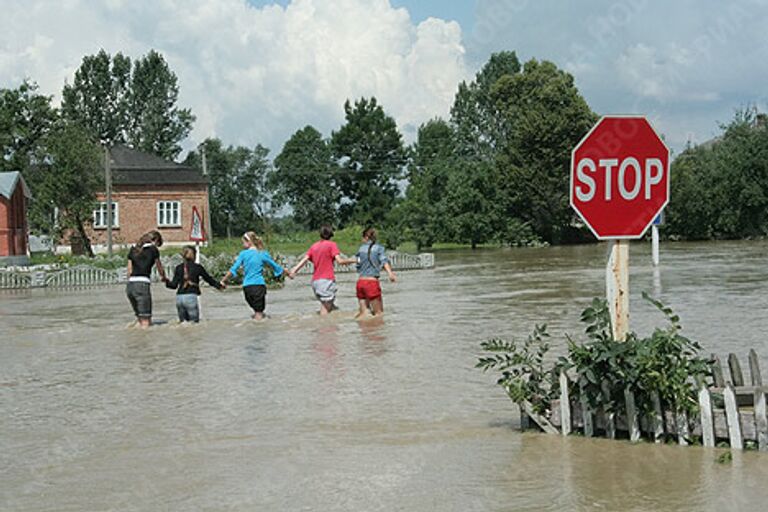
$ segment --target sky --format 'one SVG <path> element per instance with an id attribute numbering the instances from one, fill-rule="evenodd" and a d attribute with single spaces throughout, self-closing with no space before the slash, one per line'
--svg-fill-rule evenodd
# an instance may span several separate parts
<path id="1" fill-rule="evenodd" d="M 435 117 L 447 118 L 459 82 L 471 79 L 494 52 L 513 49 L 521 59 L 550 60 L 572 74 L 582 95 L 597 114 L 646 114 L 676 153 L 688 143 L 702 143 L 718 134 L 720 125 L 729 121 L 737 109 L 753 105 L 768 111 L 768 0 L 612 0 L 464 0 L 278 0 L 0 0 L 0 87 L 16 87 L 24 78 L 33 80 L 58 104 L 64 82 L 71 82 L 83 56 L 104 50 L 137 58 L 153 48 L 163 53 L 180 82 L 179 106 L 191 108 L 198 120 L 184 147 L 189 150 L 207 137 L 219 137 L 227 144 L 269 147 L 274 158 L 292 133 L 310 123 L 328 137 L 344 123 L 343 101 L 374 95 L 396 121 L 407 143 L 414 141 L 419 125 Z"/>

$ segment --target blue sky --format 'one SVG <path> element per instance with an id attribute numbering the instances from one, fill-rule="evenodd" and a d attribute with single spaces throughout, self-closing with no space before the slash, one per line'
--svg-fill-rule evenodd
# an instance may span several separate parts
<path id="1" fill-rule="evenodd" d="M 580 92 L 598 114 L 634 113 L 647 115 L 676 152 L 688 142 L 701 143 L 718 134 L 719 124 L 731 120 L 736 109 L 752 105 L 768 112 L 768 0 L 614 0 L 480 0 L 464 1 L 408 0 L 130 0 L 89 1 L 30 0 L 6 3 L 0 22 L 0 87 L 13 87 L 30 78 L 58 102 L 64 81 L 70 81 L 83 56 L 105 49 L 138 58 L 152 48 L 162 52 L 179 78 L 181 106 L 190 107 L 197 118 L 187 149 L 213 135 L 231 144 L 266 145 L 275 156 L 292 133 L 310 123 L 327 136 L 343 123 L 343 101 L 373 95 L 396 120 L 407 142 L 413 141 L 419 125 L 436 116 L 447 117 L 459 82 L 471 79 L 493 52 L 514 49 L 522 61 L 533 58 L 550 60 L 573 75 Z"/>

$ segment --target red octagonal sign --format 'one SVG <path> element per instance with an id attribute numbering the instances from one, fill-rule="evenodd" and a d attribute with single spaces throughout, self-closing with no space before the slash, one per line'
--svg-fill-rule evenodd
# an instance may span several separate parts
<path id="1" fill-rule="evenodd" d="M 640 116 L 604 116 L 572 151 L 570 201 L 572 206 L 599 239 L 625 239 L 640 238 L 669 201 L 669 150 L 645 118 Z"/>

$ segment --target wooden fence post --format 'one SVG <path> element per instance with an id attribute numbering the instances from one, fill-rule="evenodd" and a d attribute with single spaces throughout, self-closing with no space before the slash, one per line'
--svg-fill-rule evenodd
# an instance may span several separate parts
<path id="1" fill-rule="evenodd" d="M 728 357 L 728 363 L 731 375 L 731 381 L 734 387 L 744 386 L 744 380 L 742 371 L 737 357 L 734 353 L 730 353 Z"/>
<path id="2" fill-rule="evenodd" d="M 704 383 L 703 382 L 699 390 L 698 399 L 700 410 L 700 416 L 702 431 L 702 435 L 703 445 L 706 447 L 715 447 L 715 441 L 713 417 L 711 397 L 709 392 Z"/>
<path id="3" fill-rule="evenodd" d="M 762 379 L 760 370 L 759 365 L 759 359 L 757 354 L 754 349 L 751 349 L 748 356 L 750 371 L 751 382 L 753 386 L 762 386 Z"/>
<path id="4" fill-rule="evenodd" d="M 580 387 L 580 401 L 583 423 L 583 431 L 585 437 L 592 437 L 594 434 L 594 429 L 592 413 L 590 409 L 584 386 L 582 384 Z"/>
<path id="5" fill-rule="evenodd" d="M 743 446 L 739 418 L 739 414 L 736 402 L 735 392 L 732 385 L 729 383 L 725 388 L 723 393 L 724 397 L 727 425 L 731 448 L 735 449 L 742 450 Z"/>
<path id="6" fill-rule="evenodd" d="M 690 436 L 688 422 L 688 417 L 687 412 L 683 411 L 677 411 L 675 419 L 677 430 L 678 440 L 678 444 L 682 446 L 686 446 L 689 444 L 688 440 Z"/>
<path id="7" fill-rule="evenodd" d="M 603 409 L 605 421 L 606 438 L 615 439 L 615 411 L 610 411 L 603 405 Z M 601 390 L 604 404 L 605 404 L 611 403 L 610 387 L 609 383 L 606 379 L 601 382 Z"/>
<path id="8" fill-rule="evenodd" d="M 564 370 L 561 370 L 559 379 L 560 387 L 560 399 L 561 421 L 561 431 L 563 436 L 568 436 L 571 432 L 571 410 L 569 392 L 569 380 Z"/>
<path id="9" fill-rule="evenodd" d="M 639 440 L 641 436 L 639 425 L 639 421 L 636 408 L 634 395 L 628 387 L 624 390 L 627 418 L 627 424 L 629 432 L 630 441 L 635 442 Z"/>
<path id="10" fill-rule="evenodd" d="M 661 442 L 664 435 L 664 422 L 660 399 L 658 392 L 653 391 L 651 395 L 653 409 L 652 416 L 652 426 L 651 428 L 654 442 L 659 443 Z"/>
<path id="11" fill-rule="evenodd" d="M 712 354 L 711 357 L 713 361 L 712 369 L 715 386 L 720 388 L 725 387 L 726 382 L 725 382 L 723 370 L 722 365 L 720 358 Z"/>
<path id="12" fill-rule="evenodd" d="M 766 416 L 766 393 L 762 390 L 757 390 L 755 393 L 755 397 L 754 402 L 755 406 L 754 411 L 756 427 L 756 435 L 758 443 L 758 447 L 760 451 L 768 451 L 768 419 Z"/>

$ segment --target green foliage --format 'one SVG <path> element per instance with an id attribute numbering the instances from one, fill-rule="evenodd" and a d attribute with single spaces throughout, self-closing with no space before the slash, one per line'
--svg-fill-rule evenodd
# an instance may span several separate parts
<path id="1" fill-rule="evenodd" d="M 295 221 L 304 229 L 315 229 L 324 224 L 336 224 L 337 210 L 341 195 L 336 183 L 334 170 L 335 165 L 331 157 L 330 147 L 319 132 L 313 126 L 307 126 L 293 135 L 285 144 L 282 151 L 274 161 L 274 170 L 269 177 L 270 189 L 275 192 L 272 199 L 276 207 L 287 205 L 291 207 Z"/>
<path id="2" fill-rule="evenodd" d="M 484 371 L 493 370 L 502 372 L 497 383 L 504 388 L 512 400 L 517 403 L 529 402 L 537 412 L 541 413 L 547 410 L 551 401 L 556 398 L 559 392 L 559 365 L 545 369 L 544 360 L 549 349 L 548 336 L 545 325 L 537 325 L 527 339 L 520 344 L 514 341 L 509 342 L 498 339 L 482 342 L 481 347 L 491 355 L 480 358 L 476 366 Z"/>
<path id="3" fill-rule="evenodd" d="M 36 208 L 50 212 L 42 217 L 51 219 L 46 231 L 58 236 L 66 229 L 74 230 L 81 240 L 86 254 L 93 257 L 85 226 L 92 221 L 92 213 L 96 205 L 95 194 L 103 186 L 102 167 L 102 151 L 85 130 L 78 126 L 64 122 L 56 126 L 44 139 L 44 158 L 33 168 L 29 171 L 31 185 L 34 189 Z M 58 224 L 54 226 L 52 213 L 54 208 L 59 208 Z"/>
<path id="4" fill-rule="evenodd" d="M 572 394 L 585 396 L 592 407 L 601 407 L 610 411 L 624 410 L 624 389 L 634 392 L 636 405 L 645 413 L 652 411 L 652 394 L 657 393 L 661 401 L 667 408 L 677 411 L 695 412 L 697 408 L 696 395 L 698 385 L 711 375 L 711 362 L 698 356 L 701 346 L 681 335 L 679 319 L 670 308 L 644 294 L 644 298 L 666 316 L 668 327 L 655 329 L 649 337 L 641 338 L 631 332 L 623 342 L 613 339 L 610 316 L 606 300 L 596 299 L 582 312 L 581 321 L 586 324 L 585 333 L 588 341 L 578 342 L 568 338 L 568 354 L 546 368 L 541 364 L 549 346 L 543 340 L 545 331 L 538 326 L 527 343 L 521 347 L 494 339 L 481 345 L 484 350 L 494 353 L 492 357 L 481 357 L 477 366 L 484 369 L 496 369 L 502 371 L 501 383 L 515 402 L 529 401 L 544 410 L 557 393 L 557 379 L 561 370 L 569 368 L 579 385 Z"/>
<path id="5" fill-rule="evenodd" d="M 671 200 L 667 212 L 667 224 L 663 229 L 669 237 L 687 239 L 729 239 L 763 237 L 768 234 L 768 115 L 760 113 L 754 108 L 738 111 L 730 124 L 724 127 L 724 132 L 722 136 L 704 145 L 687 148 L 672 164 Z"/>
<path id="6" fill-rule="evenodd" d="M 406 163 L 406 154 L 399 131 L 393 118 L 386 114 L 375 98 L 368 99 L 362 98 L 352 105 L 348 100 L 344 106 L 346 122 L 340 129 L 332 134 L 331 141 L 332 156 L 339 166 L 336 182 L 344 200 L 339 209 L 339 220 L 342 225 L 353 223 L 365 225 L 372 224 L 380 224 L 394 205 L 399 192 L 397 181 L 403 177 L 403 169 Z"/>
<path id="7" fill-rule="evenodd" d="M 271 168 L 268 159 L 268 150 L 259 144 L 253 149 L 240 146 L 236 147 L 231 146 L 225 147 L 219 139 L 206 139 L 197 151 L 189 152 L 185 164 L 202 169 L 202 160 L 201 151 L 205 150 L 210 187 L 211 219 L 214 235 L 231 237 L 241 235 L 244 231 L 254 230 L 264 235 L 267 228 L 267 217 L 270 206 L 267 190 L 267 182 Z"/>
<path id="8" fill-rule="evenodd" d="M 68 120 L 84 127 L 100 142 L 109 144 L 126 143 L 138 149 L 169 159 L 175 159 L 181 150 L 179 142 L 185 138 L 191 130 L 194 117 L 189 109 L 181 109 L 177 107 L 179 89 L 176 76 L 170 69 L 161 54 L 153 50 L 132 64 L 130 58 L 118 52 L 113 58 L 102 49 L 95 55 L 85 56 L 80 67 L 76 72 L 73 84 L 65 84 L 62 94 L 62 115 Z"/>

